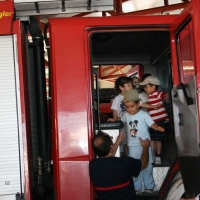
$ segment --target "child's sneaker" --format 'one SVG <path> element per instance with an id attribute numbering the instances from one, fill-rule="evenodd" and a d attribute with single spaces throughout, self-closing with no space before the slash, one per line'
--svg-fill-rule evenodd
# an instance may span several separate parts
<path id="1" fill-rule="evenodd" d="M 155 158 L 155 164 L 161 164 L 161 158 L 157 156 Z"/>
<path id="2" fill-rule="evenodd" d="M 140 190 L 135 190 L 136 194 L 141 194 L 143 192 Z"/>
<path id="3" fill-rule="evenodd" d="M 156 190 L 152 189 L 147 189 L 147 187 L 144 191 L 144 193 L 152 194 L 158 192 Z"/>

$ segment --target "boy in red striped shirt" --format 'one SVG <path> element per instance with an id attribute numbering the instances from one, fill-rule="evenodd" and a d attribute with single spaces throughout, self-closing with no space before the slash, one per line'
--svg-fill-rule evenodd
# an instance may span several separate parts
<path id="1" fill-rule="evenodd" d="M 156 123 L 163 127 L 164 127 L 165 123 L 169 121 L 169 117 L 168 117 L 167 113 L 163 104 L 163 101 L 165 98 L 166 93 L 158 91 L 158 87 L 160 84 L 160 82 L 158 78 L 152 75 L 145 78 L 143 82 L 139 83 L 139 85 L 143 85 L 144 87 L 145 92 L 148 96 L 147 104 L 154 105 L 160 104 L 162 106 L 156 110 L 151 108 L 148 108 L 148 110 L 149 114 Z M 159 132 L 152 129 L 150 129 L 150 135 L 152 142 L 151 142 L 153 153 L 153 154 L 155 157 L 155 164 L 161 164 L 161 155 L 162 145 L 162 141 L 165 140 L 165 132 Z"/>

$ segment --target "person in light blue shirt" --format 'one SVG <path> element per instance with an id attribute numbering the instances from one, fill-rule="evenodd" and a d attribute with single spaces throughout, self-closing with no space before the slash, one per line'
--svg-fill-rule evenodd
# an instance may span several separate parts
<path id="1" fill-rule="evenodd" d="M 125 106 L 126 110 L 123 115 L 121 119 L 125 124 L 126 122 L 127 134 L 127 143 L 129 151 L 129 157 L 132 157 L 136 159 L 140 159 L 142 154 L 143 148 L 141 145 L 140 140 L 139 138 L 146 139 L 150 139 L 149 131 L 149 127 L 153 128 L 155 130 L 162 132 L 164 132 L 164 128 L 155 123 L 147 112 L 143 111 L 139 108 L 140 106 L 138 92 L 135 90 L 127 90 L 129 91 L 125 91 L 124 96 L 123 102 Z M 146 168 L 141 171 L 139 176 L 135 178 L 136 177 L 133 178 L 135 187 L 137 193 L 143 192 L 150 193 L 154 192 L 156 190 L 155 183 L 153 177 L 153 170 L 152 161 L 153 163 L 152 154 L 152 150 L 153 149 L 149 148 L 149 162 L 147 168 Z M 144 184 L 144 189 L 143 186 L 142 181 Z"/>
<path id="2" fill-rule="evenodd" d="M 142 110 L 139 110 L 136 114 L 132 115 L 127 112 L 124 113 L 122 117 L 122 121 L 127 123 L 126 126 L 128 131 L 127 140 L 127 145 L 130 146 L 135 146 L 140 145 L 140 139 L 139 141 L 140 136 L 142 139 L 149 139 L 150 141 L 150 137 L 148 129 L 150 127 L 155 123 L 152 119 L 148 113 Z"/>

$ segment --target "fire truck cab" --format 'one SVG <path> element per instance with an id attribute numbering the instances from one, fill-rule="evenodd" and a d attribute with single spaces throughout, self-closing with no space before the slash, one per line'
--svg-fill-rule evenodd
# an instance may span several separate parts
<path id="1" fill-rule="evenodd" d="M 162 164 L 154 166 L 154 178 L 159 192 L 152 194 L 144 194 L 138 195 L 138 199 L 179 199 L 183 195 L 188 198 L 194 197 L 200 193 L 200 161 L 199 157 L 200 149 L 199 132 L 200 92 L 200 63 L 198 39 L 200 32 L 200 4 L 199 0 L 191 0 L 179 15 L 143 16 L 123 16 L 95 18 L 50 18 L 44 29 L 49 31 L 49 38 L 42 34 L 36 18 L 30 17 L 29 23 L 16 19 L 14 13 L 14 3 L 10 1 L 0 2 L 0 50 L 0 112 L 0 159 L 1 163 L 0 168 L 0 200 L 23 199 L 29 200 L 40 199 L 48 199 L 63 200 L 67 199 L 82 200 L 92 200 L 96 198 L 95 192 L 89 176 L 89 162 L 95 157 L 91 145 L 92 138 L 98 130 L 102 130 L 112 135 L 115 140 L 123 123 L 109 123 L 105 120 L 113 115 L 110 109 L 111 100 L 116 94 L 114 90 L 114 83 L 107 74 L 115 73 L 115 78 L 129 73 L 133 74 L 141 79 L 143 74 L 149 73 L 158 77 L 161 83 L 159 90 L 169 93 L 169 101 L 165 105 L 170 121 L 166 129 L 166 139 L 163 143 Z M 47 103 L 44 57 L 44 41 L 47 49 L 49 65 L 48 70 L 49 77 L 48 88 L 48 101 Z M 32 35 L 32 41 L 28 41 L 28 35 Z"/>

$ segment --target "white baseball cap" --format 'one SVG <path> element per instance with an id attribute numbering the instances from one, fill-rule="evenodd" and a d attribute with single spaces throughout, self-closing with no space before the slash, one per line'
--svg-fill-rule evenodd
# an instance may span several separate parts
<path id="1" fill-rule="evenodd" d="M 160 85 L 160 82 L 158 78 L 152 75 L 147 77 L 142 81 L 144 82 L 140 82 L 139 85 L 146 85 L 150 83 L 151 84 L 156 85 Z"/>

